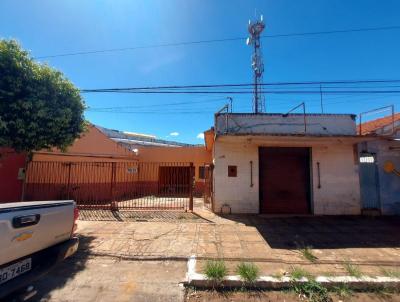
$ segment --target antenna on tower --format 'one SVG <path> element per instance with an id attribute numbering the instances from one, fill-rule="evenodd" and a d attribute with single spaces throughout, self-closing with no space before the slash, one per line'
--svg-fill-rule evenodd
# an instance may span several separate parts
<path id="1" fill-rule="evenodd" d="M 254 72 L 254 85 L 253 108 L 253 113 L 260 113 L 265 111 L 265 100 L 262 94 L 262 77 L 264 70 L 264 66 L 263 62 L 261 49 L 260 36 L 265 27 L 265 23 L 263 21 L 263 16 L 261 15 L 259 20 L 253 21 L 249 20 L 248 30 L 250 35 L 246 40 L 246 44 L 253 47 L 253 54 L 251 60 L 251 65 Z"/>

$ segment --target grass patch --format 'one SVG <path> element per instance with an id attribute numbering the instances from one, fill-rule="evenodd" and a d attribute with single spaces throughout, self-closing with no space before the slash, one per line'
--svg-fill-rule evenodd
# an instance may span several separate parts
<path id="1" fill-rule="evenodd" d="M 353 264 L 350 262 L 346 262 L 344 265 L 344 267 L 350 276 L 357 277 L 355 278 L 359 278 L 363 275 L 362 274 L 358 266 Z"/>
<path id="2" fill-rule="evenodd" d="M 313 275 L 304 269 L 300 267 L 291 267 L 290 273 L 290 277 L 295 280 L 298 280 L 304 278 L 302 277 L 309 279 L 313 279 Z"/>
<path id="3" fill-rule="evenodd" d="M 314 280 L 312 280 L 307 282 L 298 284 L 294 283 L 291 285 L 291 289 L 297 294 L 298 294 L 301 300 L 306 299 L 311 302 L 327 302 L 332 300 L 329 296 L 328 290 L 323 286 L 319 283 Z"/>
<path id="4" fill-rule="evenodd" d="M 304 258 L 313 263 L 314 263 L 319 259 L 313 254 L 312 250 L 312 247 L 308 246 L 306 246 L 304 247 L 299 249 L 300 252 Z"/>
<path id="5" fill-rule="evenodd" d="M 224 261 L 220 260 L 209 260 L 208 262 L 207 260 L 204 270 L 204 274 L 206 275 L 207 279 L 217 283 L 221 282 L 223 279 L 227 274 L 227 269 L 225 264 Z"/>
<path id="6" fill-rule="evenodd" d="M 381 272 L 383 275 L 383 276 L 387 277 L 396 278 L 400 278 L 400 270 L 395 269 L 391 269 L 381 268 Z"/>
<path id="7" fill-rule="evenodd" d="M 333 292 L 336 293 L 337 296 L 343 299 L 350 298 L 348 297 L 352 296 L 353 292 L 348 286 L 349 285 L 344 284 L 340 284 L 332 289 Z"/>
<path id="8" fill-rule="evenodd" d="M 390 301 L 392 296 L 394 295 L 398 295 L 400 292 L 400 290 L 397 289 L 389 286 L 383 285 L 384 286 L 376 287 L 372 287 L 364 289 L 363 292 L 373 293 L 385 301 Z"/>
<path id="9" fill-rule="evenodd" d="M 240 276 L 242 280 L 250 284 L 254 284 L 254 283 L 257 279 L 259 275 L 259 269 L 255 264 L 251 263 L 245 263 L 241 262 L 243 263 L 238 264 L 236 270 L 237 274 Z"/>
<path id="10" fill-rule="evenodd" d="M 313 253 L 312 248 L 314 247 L 306 245 L 303 241 L 300 242 L 294 241 L 298 251 L 301 253 L 304 258 L 313 263 L 317 261 L 318 259 Z"/>

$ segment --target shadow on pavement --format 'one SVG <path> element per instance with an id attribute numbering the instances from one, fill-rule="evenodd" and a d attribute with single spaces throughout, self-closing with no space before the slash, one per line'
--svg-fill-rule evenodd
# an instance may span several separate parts
<path id="1" fill-rule="evenodd" d="M 345 248 L 392 247 L 396 248 L 400 247 L 400 237 L 398 233 L 400 229 L 400 217 L 373 217 L 351 216 L 319 216 L 297 217 L 267 217 L 260 215 L 221 215 L 223 218 L 255 227 L 271 248 L 286 249 L 293 249 L 302 246 L 308 246 L 319 249 L 328 249 Z"/>
<path id="2" fill-rule="evenodd" d="M 153 211 L 149 210 L 136 210 L 138 211 L 128 210 L 113 211 L 109 210 L 80 210 L 79 215 L 79 220 L 88 221 L 108 221 L 131 222 L 173 222 L 171 223 L 180 222 L 209 223 L 210 221 L 194 213 L 189 212 L 166 210 Z"/>
<path id="3" fill-rule="evenodd" d="M 79 236 L 80 241 L 78 251 L 72 256 L 66 259 L 60 263 L 52 270 L 46 275 L 32 283 L 37 293 L 33 298 L 29 299 L 30 302 L 37 301 L 50 301 L 50 292 L 59 288 L 62 288 L 69 280 L 73 279 L 76 274 L 85 269 L 86 265 L 89 255 L 89 248 L 91 241 L 95 239 L 95 237 L 85 236 Z M 16 294 L 12 294 L 12 295 L 4 299 L 4 301 L 12 301 Z"/>

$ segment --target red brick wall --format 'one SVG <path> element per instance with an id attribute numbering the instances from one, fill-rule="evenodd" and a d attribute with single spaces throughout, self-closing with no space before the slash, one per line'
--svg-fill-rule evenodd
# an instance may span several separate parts
<path id="1" fill-rule="evenodd" d="M 0 150 L 0 203 L 9 202 L 13 202 L 20 201 L 21 199 L 23 181 L 18 179 L 18 173 L 19 169 L 24 167 L 26 158 L 25 154 L 19 154 L 15 153 L 12 149 L 8 148 L 1 147 Z"/>

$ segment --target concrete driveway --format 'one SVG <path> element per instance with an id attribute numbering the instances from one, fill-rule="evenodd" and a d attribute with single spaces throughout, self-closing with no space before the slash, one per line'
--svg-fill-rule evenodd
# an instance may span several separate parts
<path id="1" fill-rule="evenodd" d="M 232 215 L 221 217 L 200 208 L 196 214 L 171 212 L 164 213 L 158 212 L 125 213 L 95 212 L 82 213 L 78 231 L 81 237 L 81 244 L 77 254 L 63 263 L 50 274 L 35 284 L 39 291 L 35 301 L 183 301 L 184 293 L 179 283 L 185 279 L 187 257 L 196 255 L 199 264 L 197 269 L 201 270 L 204 260 L 212 258 L 221 258 L 227 262 L 229 268 L 233 273 L 235 264 L 241 261 L 253 261 L 260 267 L 262 274 L 278 274 L 288 270 L 294 266 L 301 266 L 315 274 L 346 275 L 345 264 L 349 262 L 358 266 L 363 274 L 378 275 L 382 273 L 382 269 L 400 267 L 400 238 L 397 233 L 400 228 L 400 218 L 326 217 L 272 217 Z M 315 263 L 306 260 L 299 249 L 307 246 L 318 259 Z"/>

